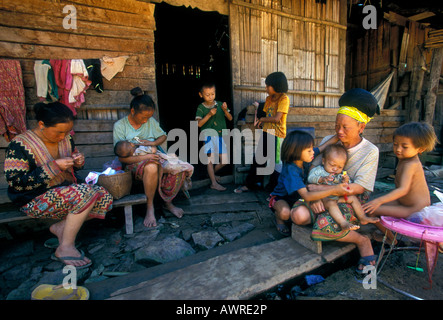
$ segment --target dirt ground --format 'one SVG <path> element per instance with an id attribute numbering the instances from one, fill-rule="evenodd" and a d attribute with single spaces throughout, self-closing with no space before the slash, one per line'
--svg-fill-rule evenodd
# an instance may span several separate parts
<path id="1" fill-rule="evenodd" d="M 443 261 L 438 261 L 442 259 L 441 254 L 437 261 L 437 264 L 432 275 L 432 289 L 430 286 L 428 275 L 425 249 L 419 250 L 397 250 L 392 252 L 387 259 L 383 258 L 379 268 L 375 283 L 370 282 L 371 286 L 365 288 L 362 282 L 368 275 L 358 275 L 355 271 L 355 265 L 346 269 L 338 271 L 329 276 L 322 282 L 312 286 L 298 293 L 296 289 L 292 291 L 292 295 L 296 300 L 311 299 L 346 300 L 437 300 L 443 299 Z M 411 268 L 415 268 L 423 271 L 418 271 Z"/>
<path id="2" fill-rule="evenodd" d="M 305 279 L 298 279 L 295 284 L 290 284 L 266 294 L 263 299 L 302 300 L 311 300 L 315 299 L 334 300 L 443 300 L 443 254 L 439 253 L 436 261 L 436 265 L 432 275 L 432 288 L 429 276 L 424 243 L 420 251 L 420 241 L 398 235 L 398 248 L 405 247 L 416 248 L 409 250 L 393 250 L 388 257 L 389 246 L 385 245 L 385 252 L 377 270 L 376 284 L 374 289 L 364 289 L 362 281 L 367 275 L 359 275 L 354 271 L 359 257 L 356 251 L 347 261 L 339 261 L 335 263 L 350 267 L 343 267 L 325 271 L 317 270 L 317 274 L 323 276 L 325 280 L 314 285 L 308 286 Z M 428 177 L 427 181 L 431 194 L 431 202 L 435 203 L 439 201 L 432 191 L 443 189 L 443 179 L 436 177 Z M 383 179 L 377 185 L 372 197 L 377 197 L 389 191 L 392 186 L 392 181 Z M 372 240 L 375 254 L 379 254 L 382 244 Z"/>

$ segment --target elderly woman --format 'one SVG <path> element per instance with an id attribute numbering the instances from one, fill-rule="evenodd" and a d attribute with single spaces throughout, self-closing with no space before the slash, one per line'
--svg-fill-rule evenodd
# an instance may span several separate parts
<path id="1" fill-rule="evenodd" d="M 357 195 L 362 203 L 366 202 L 369 198 L 369 194 L 373 191 L 378 166 L 379 154 L 378 148 L 362 136 L 366 125 L 376 113 L 380 113 L 377 101 L 369 91 L 361 89 L 351 89 L 342 96 L 339 101 L 340 108 L 336 117 L 335 130 L 340 143 L 347 149 L 349 157 L 344 169 L 349 175 L 352 182 L 349 186 L 351 195 Z M 322 201 L 317 201 L 310 204 L 311 212 L 303 206 L 299 207 L 292 217 L 293 222 L 300 225 L 313 224 L 312 240 L 327 241 L 335 240 L 339 241 L 355 243 L 359 250 L 361 257 L 357 271 L 361 271 L 365 265 L 374 265 L 376 259 L 369 239 L 355 231 L 342 230 L 326 211 Z M 357 220 L 350 205 L 341 202 L 338 206 L 348 222 L 356 222 Z M 319 190 L 330 187 L 323 185 L 308 185 L 309 190 Z M 319 163 L 319 157 L 314 160 L 314 165 Z M 322 142 L 328 141 L 331 136 L 327 136 Z"/>
<path id="2" fill-rule="evenodd" d="M 9 185 L 8 195 L 12 202 L 19 205 L 21 211 L 34 218 L 49 218 L 62 220 L 50 226 L 50 232 L 57 236 L 59 244 L 52 258 L 68 265 L 72 265 L 78 268 L 84 268 L 91 265 L 91 260 L 84 256 L 83 252 L 77 250 L 75 246 L 75 240 L 79 230 L 85 221 L 92 218 L 104 219 L 106 214 L 112 207 L 112 196 L 102 187 L 79 183 L 76 171 L 84 166 L 84 155 L 78 152 L 70 135 L 72 130 L 74 117 L 72 111 L 62 103 L 56 102 L 48 104 L 39 103 L 34 106 L 37 123 L 35 128 L 17 136 L 10 143 L 6 151 L 5 168 L 6 179 Z"/>
<path id="3" fill-rule="evenodd" d="M 183 209 L 173 206 L 172 201 L 182 187 L 188 177 L 185 171 L 173 174 L 165 171 L 163 176 L 160 161 L 160 156 L 157 154 L 145 154 L 141 155 L 134 155 L 127 157 L 119 157 L 119 160 L 129 168 L 135 175 L 135 179 L 143 182 L 144 191 L 147 198 L 147 209 L 144 224 L 145 227 L 157 227 L 153 202 L 157 187 L 161 197 L 165 203 L 165 208 L 179 218 L 183 217 Z M 166 134 L 161 128 L 156 120 L 152 117 L 155 111 L 155 104 L 151 97 L 145 93 L 138 87 L 131 90 L 131 93 L 134 97 L 130 105 L 130 114 L 122 119 L 118 120 L 114 125 L 113 134 L 114 145 L 121 141 L 125 140 L 135 143 L 141 143 L 146 146 L 152 146 L 159 147 L 167 138 Z"/>

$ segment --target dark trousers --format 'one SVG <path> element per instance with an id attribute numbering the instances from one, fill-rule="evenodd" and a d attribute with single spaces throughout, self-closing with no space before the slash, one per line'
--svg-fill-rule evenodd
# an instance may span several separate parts
<path id="1" fill-rule="evenodd" d="M 257 175 L 257 168 L 266 167 L 266 161 L 262 164 L 257 163 L 255 154 L 254 153 L 253 161 L 245 181 L 245 185 L 250 189 L 259 189 L 263 188 L 263 183 L 264 175 Z M 269 139 L 276 139 L 276 136 L 266 133 L 264 130 L 258 144 L 256 153 L 260 151 L 262 155 L 267 158 L 271 157 L 275 157 L 275 150 L 268 150 L 267 144 Z M 278 172 L 274 171 L 271 175 L 271 179 L 267 188 L 271 190 L 276 186 L 278 178 Z M 276 140 L 274 144 L 276 146 Z"/>

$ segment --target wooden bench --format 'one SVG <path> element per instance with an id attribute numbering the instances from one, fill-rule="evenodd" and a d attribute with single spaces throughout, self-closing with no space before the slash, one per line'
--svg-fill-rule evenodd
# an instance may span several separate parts
<path id="1" fill-rule="evenodd" d="M 134 230 L 133 223 L 133 214 L 132 207 L 133 205 L 142 204 L 146 203 L 147 200 L 145 194 L 132 194 L 134 195 L 129 195 L 117 200 L 114 200 L 113 204 L 113 208 L 120 207 L 124 207 L 125 221 L 126 234 L 132 234 Z M 22 212 L 18 210 L 7 210 L 9 211 L 0 212 L 0 224 L 8 223 L 17 221 L 33 219 Z M 8 231 L 3 228 L 0 230 L 0 234 L 9 239 L 11 238 Z"/>
<path id="2" fill-rule="evenodd" d="M 133 205 L 142 204 L 146 203 L 147 199 L 145 194 L 134 194 L 132 195 L 128 195 L 123 197 L 123 198 L 116 200 L 114 200 L 113 204 L 113 208 L 120 207 L 124 207 L 125 221 L 126 230 L 126 234 L 132 234 L 134 230 L 133 229 L 133 214 L 132 207 Z"/>
<path id="3" fill-rule="evenodd" d="M 311 239 L 311 235 L 312 229 L 311 227 L 304 226 L 300 226 L 293 223 L 292 226 L 291 231 L 291 235 L 292 239 L 293 239 L 306 248 L 318 254 L 322 254 L 322 242 L 320 241 L 315 241 Z"/>

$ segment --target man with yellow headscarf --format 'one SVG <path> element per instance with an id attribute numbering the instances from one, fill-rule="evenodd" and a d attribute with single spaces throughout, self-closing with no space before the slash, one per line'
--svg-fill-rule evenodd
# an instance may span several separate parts
<path id="1" fill-rule="evenodd" d="M 350 194 L 358 196 L 362 203 L 366 202 L 374 188 L 379 158 L 379 149 L 373 144 L 361 136 L 367 124 L 377 114 L 381 114 L 377 101 L 371 93 L 363 89 L 351 89 L 341 96 L 339 103 L 339 110 L 336 117 L 335 131 L 339 141 L 348 151 L 348 161 L 344 168 L 352 182 L 349 186 Z M 313 223 L 312 239 L 322 241 L 330 241 L 334 240 L 355 243 L 359 250 L 361 257 L 356 271 L 361 272 L 365 265 L 375 265 L 375 256 L 369 239 L 356 231 L 342 230 L 325 210 L 322 201 L 310 202 L 311 212 L 303 211 L 298 212 L 294 222 L 301 225 Z M 345 203 L 339 203 L 339 208 L 348 222 L 358 223 L 351 207 Z M 319 185 L 308 185 L 310 191 L 320 190 L 331 186 Z M 312 162 L 313 167 L 321 164 L 321 155 Z M 322 144 L 333 136 L 326 136 L 321 143 Z"/>

